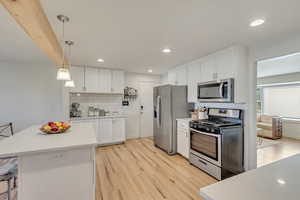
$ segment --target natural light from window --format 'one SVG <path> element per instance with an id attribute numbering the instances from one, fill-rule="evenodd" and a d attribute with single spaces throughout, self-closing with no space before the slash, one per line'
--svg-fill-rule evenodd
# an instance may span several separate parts
<path id="1" fill-rule="evenodd" d="M 281 86 L 267 87 L 262 89 L 262 99 L 263 103 L 262 108 L 264 114 L 279 116 L 290 118 L 300 118 L 300 85 L 292 85 L 288 86 Z"/>

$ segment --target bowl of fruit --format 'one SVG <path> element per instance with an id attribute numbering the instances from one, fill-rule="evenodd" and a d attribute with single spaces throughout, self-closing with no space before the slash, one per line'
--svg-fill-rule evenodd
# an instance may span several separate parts
<path id="1" fill-rule="evenodd" d="M 60 134 L 65 132 L 72 126 L 68 123 L 64 122 L 48 122 L 47 124 L 42 126 L 40 129 L 43 133 L 50 134 Z"/>

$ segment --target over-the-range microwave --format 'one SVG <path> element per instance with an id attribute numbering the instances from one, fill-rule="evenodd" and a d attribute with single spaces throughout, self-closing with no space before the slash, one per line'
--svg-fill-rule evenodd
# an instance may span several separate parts
<path id="1" fill-rule="evenodd" d="M 223 102 L 230 103 L 234 102 L 234 79 L 230 78 L 232 79 L 226 79 L 217 81 L 213 81 L 202 83 L 198 83 L 197 92 L 198 97 L 198 101 L 203 102 Z"/>

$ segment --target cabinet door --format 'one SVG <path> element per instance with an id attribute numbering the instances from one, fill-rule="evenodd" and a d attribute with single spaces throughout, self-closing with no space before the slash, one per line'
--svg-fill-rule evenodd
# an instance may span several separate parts
<path id="1" fill-rule="evenodd" d="M 169 71 L 168 74 L 168 84 L 175 85 L 177 84 L 176 78 L 177 79 L 176 75 L 176 71 L 173 69 Z"/>
<path id="2" fill-rule="evenodd" d="M 94 68 L 87 67 L 86 69 L 85 76 L 86 92 L 97 93 L 98 91 L 98 69 Z"/>
<path id="3" fill-rule="evenodd" d="M 114 93 L 118 93 L 122 94 L 124 93 L 125 77 L 124 71 L 118 71 L 114 70 L 116 71 L 112 71 L 112 87 L 111 92 Z"/>
<path id="4" fill-rule="evenodd" d="M 184 123 L 179 121 L 178 123 L 177 130 L 177 152 L 183 156 L 188 159 L 189 157 L 189 150 L 190 146 L 189 141 L 190 143 L 189 134 L 189 128 L 187 127 L 183 127 L 179 124 Z"/>
<path id="5" fill-rule="evenodd" d="M 192 63 L 187 66 L 188 70 L 188 102 L 197 102 L 197 85 L 199 81 L 200 83 L 200 77 L 201 71 L 200 64 L 195 62 L 193 63 Z"/>
<path id="6" fill-rule="evenodd" d="M 71 67 L 71 75 L 73 82 L 74 80 L 75 86 L 74 88 L 71 88 L 71 92 L 84 92 L 84 68 L 82 67 Z"/>
<path id="7" fill-rule="evenodd" d="M 205 82 L 217 80 L 218 78 L 218 76 L 215 63 L 215 57 L 213 56 L 208 56 L 202 60 L 201 71 L 201 82 Z"/>
<path id="8" fill-rule="evenodd" d="M 103 69 L 99 69 L 98 72 L 98 84 L 99 92 L 102 93 L 110 93 L 111 91 L 112 86 L 111 83 L 112 79 L 112 75 L 111 70 Z"/>
<path id="9" fill-rule="evenodd" d="M 98 134 L 99 144 L 113 143 L 112 142 L 112 119 L 100 119 L 98 123 Z"/>
<path id="10" fill-rule="evenodd" d="M 112 141 L 115 142 L 121 142 L 125 141 L 125 119 L 121 118 L 117 118 L 112 120 Z"/>
<path id="11" fill-rule="evenodd" d="M 185 158 L 189 159 L 190 149 L 190 137 L 189 128 L 188 128 L 184 130 L 183 133 L 183 154 L 182 154 Z"/>
<path id="12" fill-rule="evenodd" d="M 187 69 L 186 65 L 182 65 L 184 66 L 177 67 L 176 70 L 176 85 L 187 85 L 187 71 L 186 67 Z"/>
<path id="13" fill-rule="evenodd" d="M 234 78 L 235 76 L 236 71 L 235 66 L 236 66 L 234 62 L 234 50 L 231 48 L 230 48 L 216 54 L 215 59 L 216 65 L 216 69 L 218 73 L 218 79 L 223 79 Z"/>
<path id="14" fill-rule="evenodd" d="M 183 143 L 183 132 L 179 130 L 181 129 L 177 128 L 177 153 L 181 154 L 182 155 L 184 151 L 183 148 L 184 150 Z"/>

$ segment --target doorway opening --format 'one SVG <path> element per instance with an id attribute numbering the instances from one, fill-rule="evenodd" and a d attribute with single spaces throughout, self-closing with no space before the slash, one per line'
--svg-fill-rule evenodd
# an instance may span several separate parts
<path id="1" fill-rule="evenodd" d="M 257 64 L 257 78 L 256 101 L 257 125 L 257 168 L 265 165 L 288 157 L 300 153 L 300 53 L 296 53 L 294 54 L 288 55 L 260 61 Z"/>
<path id="2" fill-rule="evenodd" d="M 149 137 L 153 137 L 153 92 L 153 88 L 158 85 L 158 83 L 150 81 L 141 81 L 139 84 L 140 90 L 139 94 L 140 98 L 139 97 L 140 103 L 140 126 L 139 136 L 140 138 Z"/>

